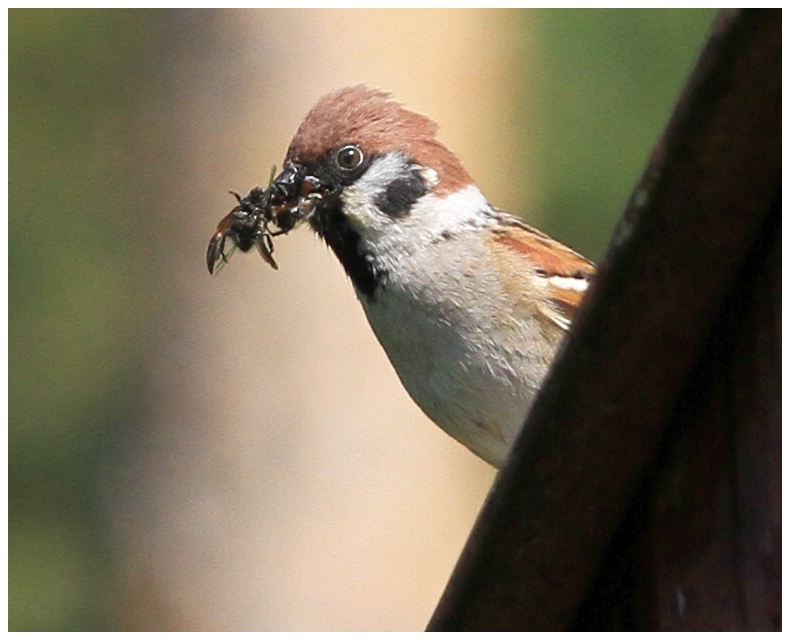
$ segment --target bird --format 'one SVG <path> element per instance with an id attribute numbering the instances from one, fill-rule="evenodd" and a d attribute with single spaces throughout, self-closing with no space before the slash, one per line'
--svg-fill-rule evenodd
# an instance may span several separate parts
<path id="1" fill-rule="evenodd" d="M 336 255 L 351 282 L 370 325 L 409 395 L 432 421 L 482 459 L 497 468 L 503 465 L 555 356 L 597 271 L 593 262 L 488 201 L 456 155 L 437 139 L 438 125 L 428 117 L 407 109 L 387 92 L 362 84 L 337 89 L 322 97 L 302 120 L 287 150 L 281 173 L 271 183 L 280 199 L 305 212 L 306 222 Z"/>

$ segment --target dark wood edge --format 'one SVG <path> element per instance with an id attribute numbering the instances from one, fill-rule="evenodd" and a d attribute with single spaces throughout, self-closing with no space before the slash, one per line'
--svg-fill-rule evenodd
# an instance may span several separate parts
<path id="1" fill-rule="evenodd" d="M 614 234 L 598 278 L 504 468 L 498 476 L 427 630 L 568 630 L 587 593 L 611 539 L 656 451 L 681 389 L 697 359 L 723 301 L 762 227 L 781 182 L 781 12 L 777 9 L 721 12 L 683 95 Z"/>

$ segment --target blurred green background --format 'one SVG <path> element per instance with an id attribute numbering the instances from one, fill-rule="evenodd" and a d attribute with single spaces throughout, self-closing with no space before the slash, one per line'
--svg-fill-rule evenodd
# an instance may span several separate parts
<path id="1" fill-rule="evenodd" d="M 179 211 L 177 175 L 201 146 L 178 143 L 193 133 L 180 101 L 183 67 L 220 60 L 228 85 L 211 73 L 212 91 L 232 93 L 247 80 L 233 71 L 237 41 L 216 30 L 228 16 L 221 11 L 10 10 L 9 21 L 9 630 L 103 630 L 130 626 L 118 612 L 124 593 L 118 582 L 117 561 L 106 505 L 113 487 L 123 486 L 124 461 L 157 436 L 143 428 L 154 387 L 145 356 L 174 338 L 170 320 L 180 312 L 174 284 L 165 284 L 185 225 L 200 224 L 205 241 L 223 210 L 207 211 L 198 224 L 192 210 Z M 601 257 L 609 235 L 673 107 L 715 16 L 713 10 L 589 11 L 554 10 L 518 12 L 516 29 L 530 36 L 508 42 L 524 66 L 512 66 L 509 91 L 516 113 L 526 114 L 513 128 L 526 134 L 516 144 L 530 157 L 527 167 L 499 167 L 516 186 L 526 174 L 538 185 L 533 200 L 543 229 L 595 260 Z M 288 101 L 289 86 L 282 84 L 267 89 L 271 100 Z M 266 83 L 265 71 L 251 81 Z M 163 212 L 162 202 L 177 203 Z M 225 186 L 243 187 L 243 180 Z"/>

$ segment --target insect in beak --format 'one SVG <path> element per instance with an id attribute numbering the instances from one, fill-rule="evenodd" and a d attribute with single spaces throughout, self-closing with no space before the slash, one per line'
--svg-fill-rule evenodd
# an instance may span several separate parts
<path id="1" fill-rule="evenodd" d="M 219 223 L 209 242 L 207 250 L 207 267 L 211 274 L 217 274 L 237 248 L 245 253 L 255 247 L 263 259 L 275 270 L 279 268 L 273 257 L 274 248 L 273 237 L 289 233 L 296 225 L 310 217 L 326 192 L 317 179 L 310 176 L 303 176 L 304 168 L 289 161 L 284 170 L 275 179 L 273 167 L 270 177 L 269 185 L 265 190 L 259 187 L 254 188 L 245 197 L 231 191 L 239 203 Z"/>
<path id="2" fill-rule="evenodd" d="M 274 250 L 272 237 L 284 232 L 272 231 L 268 228 L 270 207 L 271 191 L 256 187 L 243 197 L 231 191 L 239 203 L 220 221 L 214 234 L 210 239 L 207 250 L 207 266 L 211 274 L 217 273 L 225 265 L 236 248 L 245 253 L 255 247 L 267 263 L 274 269 L 278 268 L 272 254 Z"/>

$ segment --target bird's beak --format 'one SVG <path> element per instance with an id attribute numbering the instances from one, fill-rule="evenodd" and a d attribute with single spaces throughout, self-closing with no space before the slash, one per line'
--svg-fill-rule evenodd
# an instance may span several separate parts
<path id="1" fill-rule="evenodd" d="M 271 185 L 275 194 L 274 198 L 278 204 L 291 205 L 299 197 L 304 180 L 305 172 L 304 167 L 289 161 L 285 165 L 283 171 L 277 176 L 273 180 Z"/>

